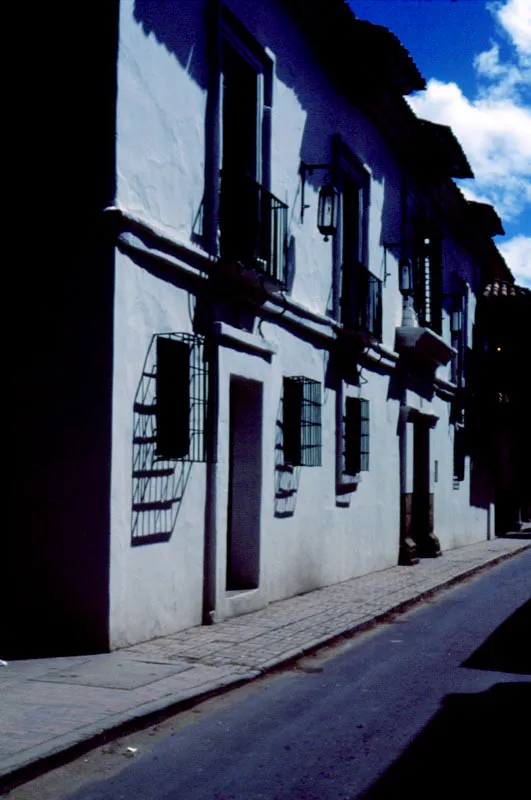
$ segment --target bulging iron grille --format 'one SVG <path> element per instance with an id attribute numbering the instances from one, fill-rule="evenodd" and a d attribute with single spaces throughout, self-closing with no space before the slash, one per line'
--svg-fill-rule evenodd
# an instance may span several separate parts
<path id="1" fill-rule="evenodd" d="M 134 401 L 132 512 L 132 546 L 169 540 L 173 532 L 190 473 L 192 463 L 206 461 L 209 456 L 207 429 L 208 419 L 208 362 L 204 337 L 186 333 L 169 333 L 154 336 L 148 351 Z"/>

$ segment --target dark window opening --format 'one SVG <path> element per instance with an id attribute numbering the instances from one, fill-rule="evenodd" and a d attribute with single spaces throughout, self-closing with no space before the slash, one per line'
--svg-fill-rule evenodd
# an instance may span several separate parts
<path id="1" fill-rule="evenodd" d="M 269 192 L 270 110 L 272 98 L 272 63 L 260 46 L 247 33 L 245 43 L 239 43 L 235 35 L 227 29 L 222 48 L 222 71 L 223 83 L 222 106 L 222 144 L 220 218 L 220 242 L 221 254 L 224 259 L 266 275 L 283 287 L 286 283 L 288 206 Z"/>
<path id="2" fill-rule="evenodd" d="M 359 175 L 351 170 L 342 171 L 342 294 L 341 301 L 343 325 L 347 328 L 367 333 L 379 341 L 382 336 L 382 281 L 370 273 L 366 264 L 368 192 L 369 179 L 360 165 L 358 170 L 363 172 Z"/>
<path id="3" fill-rule="evenodd" d="M 463 425 L 457 424 L 454 427 L 454 481 L 459 482 L 463 481 L 465 477 L 466 445 L 465 434 L 465 429 Z"/>
<path id="4" fill-rule="evenodd" d="M 283 439 L 284 463 L 293 466 L 321 466 L 321 383 L 304 377 L 285 377 L 283 384 Z"/>
<path id="5" fill-rule="evenodd" d="M 343 263 L 359 262 L 363 261 L 363 188 L 348 172 L 342 172 L 342 249 Z"/>
<path id="6" fill-rule="evenodd" d="M 465 380 L 466 355 L 467 349 L 467 337 L 468 321 L 467 317 L 468 307 L 468 294 L 466 285 L 455 273 L 452 277 L 451 336 L 451 342 L 452 346 L 457 352 L 452 361 L 452 371 L 451 375 L 452 381 L 460 388 L 464 386 Z"/>
<path id="7" fill-rule="evenodd" d="M 344 430 L 344 472 L 348 475 L 355 475 L 360 472 L 369 470 L 369 439 L 370 435 L 369 400 L 347 397 L 345 403 Z"/>
<path id="8" fill-rule="evenodd" d="M 222 170 L 228 172 L 237 172 L 257 180 L 261 178 L 261 159 L 258 154 L 259 140 L 259 118 L 260 112 L 258 90 L 259 75 L 253 65 L 228 42 L 224 40 L 222 53 L 223 65 L 223 103 L 222 136 Z"/>
<path id="9" fill-rule="evenodd" d="M 157 458 L 165 460 L 181 459 L 191 461 L 207 461 L 207 443 L 206 439 L 208 392 L 208 375 L 203 338 L 192 334 L 171 334 L 157 337 L 156 396 L 155 406 L 156 422 L 155 446 Z"/>

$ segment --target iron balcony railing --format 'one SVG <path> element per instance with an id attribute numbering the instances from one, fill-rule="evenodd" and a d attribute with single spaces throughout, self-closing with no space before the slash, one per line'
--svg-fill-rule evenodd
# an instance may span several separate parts
<path id="1" fill-rule="evenodd" d="M 365 266 L 358 262 L 343 264 L 342 301 L 342 321 L 345 328 L 367 333 L 379 342 L 382 337 L 382 281 L 371 274 Z"/>
<path id="2" fill-rule="evenodd" d="M 434 256 L 434 244 L 417 244 L 414 253 L 413 261 L 414 273 L 414 288 L 413 301 L 418 320 L 420 326 L 430 328 L 436 333 L 441 334 L 442 314 L 442 296 L 440 260 Z"/>
<path id="3" fill-rule="evenodd" d="M 221 178 L 220 219 L 220 236 L 221 254 L 224 259 L 236 262 L 248 269 L 256 270 L 272 279 L 281 286 L 286 286 L 287 238 L 287 206 L 253 179 L 245 175 L 223 172 Z"/>

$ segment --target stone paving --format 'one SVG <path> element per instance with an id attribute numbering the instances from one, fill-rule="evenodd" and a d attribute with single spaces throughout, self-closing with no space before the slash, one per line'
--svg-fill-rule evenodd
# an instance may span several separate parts
<path id="1" fill-rule="evenodd" d="M 444 586 L 530 547 L 531 543 L 517 537 L 492 540 L 446 552 L 439 559 L 423 560 L 414 567 L 395 567 L 274 603 L 262 610 L 206 627 L 199 627 L 105 654 L 90 656 L 11 662 L 6 668 L 0 667 L 0 777 L 6 780 L 27 767 L 42 763 L 43 770 L 47 759 L 83 743 L 95 742 L 102 733 L 109 735 L 121 725 L 134 723 L 143 717 L 170 708 L 177 710 L 180 704 L 256 677 L 268 669 L 295 658 L 323 643 L 366 624 Z"/>

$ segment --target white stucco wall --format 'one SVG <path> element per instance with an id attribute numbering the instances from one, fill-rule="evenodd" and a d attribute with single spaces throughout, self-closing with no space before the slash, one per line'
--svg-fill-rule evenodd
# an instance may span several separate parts
<path id="1" fill-rule="evenodd" d="M 400 524 L 399 396 L 387 371 L 364 366 L 359 386 L 346 387 L 346 392 L 370 401 L 370 466 L 355 490 L 339 496 L 336 491 L 336 390 L 325 385 L 328 347 L 287 331 L 281 322 L 265 322 L 254 331 L 275 345 L 277 353 L 268 359 L 222 342 L 219 351 L 218 463 L 216 469 L 216 612 L 219 618 L 255 608 L 277 599 L 397 564 Z M 394 348 L 396 326 L 401 322 L 402 299 L 398 289 L 397 247 L 383 247 L 400 241 L 401 171 L 391 151 L 366 117 L 351 106 L 314 59 L 314 55 L 281 4 L 228 0 L 227 5 L 271 55 L 275 62 L 271 127 L 271 191 L 288 205 L 289 234 L 295 273 L 289 297 L 316 313 L 330 313 L 333 282 L 333 242 L 324 242 L 316 227 L 317 193 L 323 173 L 318 173 L 306 183 L 306 202 L 310 204 L 301 223 L 300 162 L 321 163 L 331 160 L 331 136 L 337 132 L 370 174 L 369 266 L 372 273 L 383 280 L 383 345 Z M 201 620 L 206 466 L 194 463 L 170 540 L 131 548 L 131 468 L 135 394 L 151 339 L 155 333 L 192 331 L 193 293 L 140 265 L 117 252 L 116 270 L 114 400 L 111 556 L 111 642 L 114 647 L 198 624 Z M 121 3 L 117 115 L 117 204 L 176 239 L 197 249 L 194 226 L 203 196 L 205 161 L 205 115 L 207 106 L 206 3 L 201 0 L 181 0 L 178 15 L 160 10 L 174 4 L 156 4 L 152 16 L 136 17 L 134 3 Z M 257 589 L 229 596 L 225 590 L 229 447 L 229 390 L 231 374 L 260 382 L 263 387 L 260 583 Z M 283 376 L 303 375 L 323 383 L 322 432 L 322 467 L 298 467 L 294 512 L 289 516 L 275 515 L 275 439 Z M 409 391 L 402 402 L 439 418 L 431 434 L 431 471 L 437 461 L 438 482 L 433 482 L 436 533 L 444 550 L 487 538 L 488 506 L 471 501 L 470 464 L 458 489 L 453 486 L 453 429 L 449 421 L 450 403 L 435 395 L 429 400 Z M 458 246 L 445 240 L 443 264 L 457 268 L 472 287 L 475 268 Z M 449 336 L 449 315 L 444 311 L 443 336 Z M 448 381 L 449 367 L 441 367 L 437 374 Z"/>
<path id="2" fill-rule="evenodd" d="M 117 110 L 117 201 L 119 205 L 154 220 L 180 238 L 190 242 L 193 223 L 200 211 L 204 185 L 204 134 L 206 99 L 206 80 L 205 3 L 194 0 L 181 0 L 177 3 L 135 3 L 131 0 L 123 0 L 120 5 Z"/>
<path id="3" fill-rule="evenodd" d="M 110 635 L 112 647 L 117 647 L 201 623 L 205 493 L 205 464 L 193 463 L 169 540 L 132 546 L 133 536 L 133 471 L 134 403 L 154 334 L 191 331 L 187 293 L 174 287 L 149 272 L 124 255 L 117 252 L 115 317 L 111 518 L 110 581 Z M 167 520 L 151 518 L 143 533 L 162 534 L 167 528 Z M 175 497 L 182 495 L 180 491 L 169 495 Z M 153 358 L 147 361 L 148 371 Z"/>
<path id="4" fill-rule="evenodd" d="M 261 334 L 279 350 L 270 360 L 224 346 L 220 353 L 220 392 L 217 513 L 218 617 L 230 616 L 233 608 L 249 610 L 264 603 L 397 564 L 399 542 L 399 497 L 398 402 L 386 400 L 389 378 L 363 369 L 361 387 L 350 387 L 348 391 L 354 396 L 361 396 L 370 401 L 371 470 L 365 473 L 356 489 L 340 495 L 336 494 L 336 391 L 325 386 L 325 374 L 328 358 L 327 350 L 304 341 L 273 323 L 262 323 Z M 228 401 L 231 374 L 263 383 L 263 450 L 260 588 L 247 593 L 247 599 L 226 597 L 224 592 L 228 493 L 229 426 Z M 281 399 L 283 377 L 302 375 L 322 383 L 322 465 L 317 467 L 298 466 L 290 483 L 296 490 L 289 504 L 290 515 L 276 514 L 286 508 L 276 497 L 275 445 L 277 441 L 277 421 L 282 415 Z"/>

